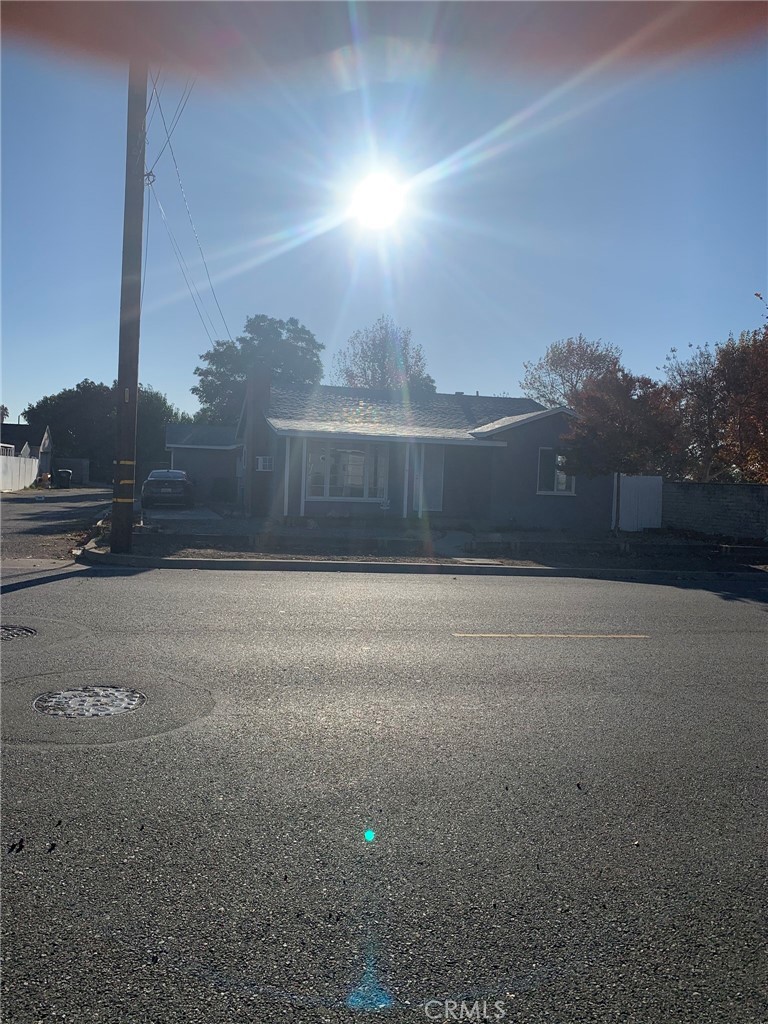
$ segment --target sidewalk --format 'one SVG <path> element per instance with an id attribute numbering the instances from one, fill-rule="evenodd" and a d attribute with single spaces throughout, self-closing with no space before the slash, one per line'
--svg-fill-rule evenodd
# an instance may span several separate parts
<path id="1" fill-rule="evenodd" d="M 619 579 L 722 578 L 768 581 L 768 549 L 759 547 L 727 552 L 713 542 L 694 542 L 673 538 L 566 537 L 562 535 L 521 533 L 475 535 L 468 531 L 431 531 L 422 528 L 395 531 L 381 524 L 375 529 L 341 525 L 297 525 L 256 520 L 233 520 L 201 516 L 181 521 L 174 517 L 172 530 L 163 527 L 162 519 L 149 517 L 135 532 L 131 555 L 110 555 L 106 538 L 96 539 L 76 554 L 77 559 L 92 564 L 161 568 L 383 572 L 405 573 L 558 576 Z"/>

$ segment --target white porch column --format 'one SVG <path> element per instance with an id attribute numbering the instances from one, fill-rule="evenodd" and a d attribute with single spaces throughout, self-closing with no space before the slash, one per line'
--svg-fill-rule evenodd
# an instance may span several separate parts
<path id="1" fill-rule="evenodd" d="M 420 462 L 418 502 L 418 514 L 419 518 L 423 518 L 424 494 L 424 476 L 425 454 L 425 445 L 422 443 L 420 447 Z"/>
<path id="2" fill-rule="evenodd" d="M 403 508 L 402 517 L 407 519 L 408 511 L 408 483 L 410 463 L 410 443 L 406 442 L 405 465 L 404 471 L 403 494 Z"/>
<path id="3" fill-rule="evenodd" d="M 306 472 L 307 458 L 307 439 L 304 437 L 302 444 L 302 463 L 301 486 L 300 509 L 300 515 L 304 518 L 305 512 Z"/>
<path id="4" fill-rule="evenodd" d="M 291 441 L 290 437 L 286 437 L 285 461 L 284 470 L 284 516 L 288 517 L 289 503 L 289 491 L 290 469 L 290 451 Z"/>

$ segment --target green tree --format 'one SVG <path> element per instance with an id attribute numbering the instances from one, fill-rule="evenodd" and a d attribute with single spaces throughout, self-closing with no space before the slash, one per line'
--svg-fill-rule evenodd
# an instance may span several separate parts
<path id="1" fill-rule="evenodd" d="M 4 405 L 0 405 L 0 423 L 5 422 L 9 415 L 9 411 L 7 406 L 3 404 Z"/>
<path id="2" fill-rule="evenodd" d="M 592 342 L 581 334 L 554 343 L 547 348 L 544 356 L 535 362 L 524 362 L 525 374 L 520 384 L 524 394 L 548 407 L 568 406 L 573 407 L 580 392 L 590 379 L 597 378 L 618 366 L 622 351 L 615 346 L 603 343 L 600 339 Z"/>
<path id="3" fill-rule="evenodd" d="M 274 384 L 314 384 L 322 380 L 323 370 L 320 355 L 324 347 L 307 328 L 294 318 L 284 321 L 257 314 L 245 322 L 245 334 L 234 341 L 215 341 L 212 349 L 199 356 L 205 365 L 196 367 L 194 372 L 200 382 L 191 389 L 200 402 L 201 408 L 195 420 L 217 424 L 234 424 L 238 420 L 244 399 L 247 374 L 258 363 L 270 368 Z"/>
<path id="4" fill-rule="evenodd" d="M 425 356 L 421 345 L 412 343 L 411 330 L 398 327 L 390 316 L 382 316 L 372 326 L 355 332 L 334 358 L 331 381 L 342 386 L 384 389 L 407 389 L 411 392 L 436 392 L 435 380 L 427 373 Z"/>
<path id="5" fill-rule="evenodd" d="M 27 423 L 42 432 L 46 426 L 50 427 L 56 455 L 90 459 L 91 479 L 106 481 L 112 480 L 116 435 L 117 395 L 116 381 L 112 386 L 85 379 L 73 387 L 43 398 L 27 407 L 22 414 Z M 151 387 L 140 385 L 137 418 L 137 462 L 142 465 L 166 461 L 164 428 L 167 423 L 192 421 L 189 415 L 181 412 L 162 394 Z"/>

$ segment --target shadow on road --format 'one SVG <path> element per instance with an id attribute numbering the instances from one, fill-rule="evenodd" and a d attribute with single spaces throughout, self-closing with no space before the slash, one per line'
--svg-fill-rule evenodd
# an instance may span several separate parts
<path id="1" fill-rule="evenodd" d="M 75 569 L 64 572 L 53 572 L 27 579 L 3 584 L 0 588 L 0 596 L 53 583 L 63 580 L 76 579 L 88 579 L 110 577 L 125 577 L 139 575 L 153 570 L 146 568 L 120 567 L 89 567 L 82 569 Z"/>

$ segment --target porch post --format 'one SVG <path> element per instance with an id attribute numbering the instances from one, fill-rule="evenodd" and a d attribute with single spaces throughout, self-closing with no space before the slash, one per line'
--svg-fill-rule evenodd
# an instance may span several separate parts
<path id="1" fill-rule="evenodd" d="M 402 517 L 407 519 L 408 511 L 408 483 L 410 463 L 410 443 L 406 442 L 405 463 L 403 489 L 403 508 Z"/>
<path id="2" fill-rule="evenodd" d="M 291 439 L 287 435 L 286 440 L 285 456 L 284 475 L 284 516 L 287 517 L 289 508 L 289 491 L 290 469 L 290 443 Z"/>
<path id="3" fill-rule="evenodd" d="M 425 446 L 423 442 L 420 447 L 419 486 L 418 509 L 418 515 L 420 519 L 423 517 L 424 493 L 424 475 L 425 453 Z"/>
<path id="4" fill-rule="evenodd" d="M 305 514 L 305 502 L 306 480 L 307 450 L 307 440 L 305 437 L 302 442 L 302 463 L 301 484 L 300 513 L 303 518 Z"/>

